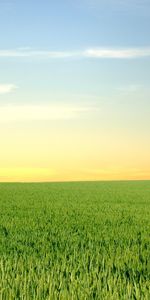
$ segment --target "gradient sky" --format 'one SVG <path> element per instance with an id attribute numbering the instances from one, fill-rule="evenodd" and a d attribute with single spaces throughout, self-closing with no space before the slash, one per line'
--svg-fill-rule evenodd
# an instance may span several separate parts
<path id="1" fill-rule="evenodd" d="M 139 179 L 150 179 L 150 37 L 149 33 L 150 23 L 150 0 L 59 0 L 54 1 L 46 0 L 28 0 L 24 1 L 16 0 L 0 0 L 0 181 L 33 181 L 90 180 Z"/>

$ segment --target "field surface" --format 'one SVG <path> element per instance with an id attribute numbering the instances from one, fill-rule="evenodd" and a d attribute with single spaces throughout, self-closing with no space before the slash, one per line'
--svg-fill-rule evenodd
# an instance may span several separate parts
<path id="1" fill-rule="evenodd" d="M 125 299 L 150 299 L 150 181 L 135 181 L 129 182 L 87 182 L 65 183 L 40 183 L 36 184 L 0 183 L 0 300 L 23 299 L 77 300 L 106 299 L 110 300 Z"/>

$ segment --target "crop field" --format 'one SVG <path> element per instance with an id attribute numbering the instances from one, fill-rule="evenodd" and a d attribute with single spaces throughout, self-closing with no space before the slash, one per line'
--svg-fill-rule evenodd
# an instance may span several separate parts
<path id="1" fill-rule="evenodd" d="M 122 182 L 91 182 L 57 183 L 0 183 L 0 300 L 23 299 L 50 299 L 77 300 L 106 299 L 110 300 L 125 299 L 150 299 L 150 181 L 126 181 Z"/>

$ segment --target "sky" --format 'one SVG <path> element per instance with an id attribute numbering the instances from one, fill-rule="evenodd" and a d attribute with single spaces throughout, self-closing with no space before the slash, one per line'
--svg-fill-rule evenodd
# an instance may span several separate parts
<path id="1" fill-rule="evenodd" d="M 150 55 L 150 38 L 149 34 L 150 22 L 150 0 L 58 0 L 54 1 L 46 0 L 28 0 L 24 1 L 16 0 L 0 0 L 0 181 L 61 181 L 84 180 L 123 180 L 150 179 Z"/>

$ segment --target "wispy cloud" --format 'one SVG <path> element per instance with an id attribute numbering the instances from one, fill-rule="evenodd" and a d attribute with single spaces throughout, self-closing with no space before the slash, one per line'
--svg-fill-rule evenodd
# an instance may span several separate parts
<path id="1" fill-rule="evenodd" d="M 10 93 L 18 88 L 17 87 L 17 86 L 13 84 L 0 84 L 0 94 L 6 94 Z"/>
<path id="2" fill-rule="evenodd" d="M 27 121 L 36 121 L 61 120 L 74 119 L 90 113 L 98 109 L 97 108 L 97 107 L 87 105 L 83 106 L 77 105 L 79 106 L 67 105 L 57 105 L 57 106 L 45 104 L 46 105 L 12 105 L 8 104 L 10 105 L 0 106 L 0 122 Z"/>
<path id="3" fill-rule="evenodd" d="M 123 59 L 134 58 L 149 57 L 150 55 L 150 48 L 134 48 L 116 49 L 108 49 L 102 48 L 98 49 L 98 48 L 96 49 L 89 49 L 84 52 L 84 56 L 88 57 L 99 58 L 106 58 Z"/>
<path id="4" fill-rule="evenodd" d="M 81 50 L 77 51 L 59 51 L 37 50 L 33 50 L 29 48 L 22 48 L 11 50 L 0 50 L 0 58 L 30 58 L 41 59 L 39 58 L 46 59 L 55 59 L 76 58 L 86 58 L 107 59 L 135 59 L 139 58 L 150 57 L 150 47 L 147 47 L 143 48 L 94 48 L 86 49 L 82 51 Z"/>
<path id="5" fill-rule="evenodd" d="M 54 59 L 61 58 L 67 58 L 71 57 L 80 56 L 81 55 L 80 51 L 79 53 L 77 52 L 61 51 L 57 51 L 39 50 L 32 50 L 29 48 L 18 48 L 20 49 L 4 50 L 0 50 L 0 58 L 37 58 L 45 58 L 50 59 L 50 58 Z"/>

